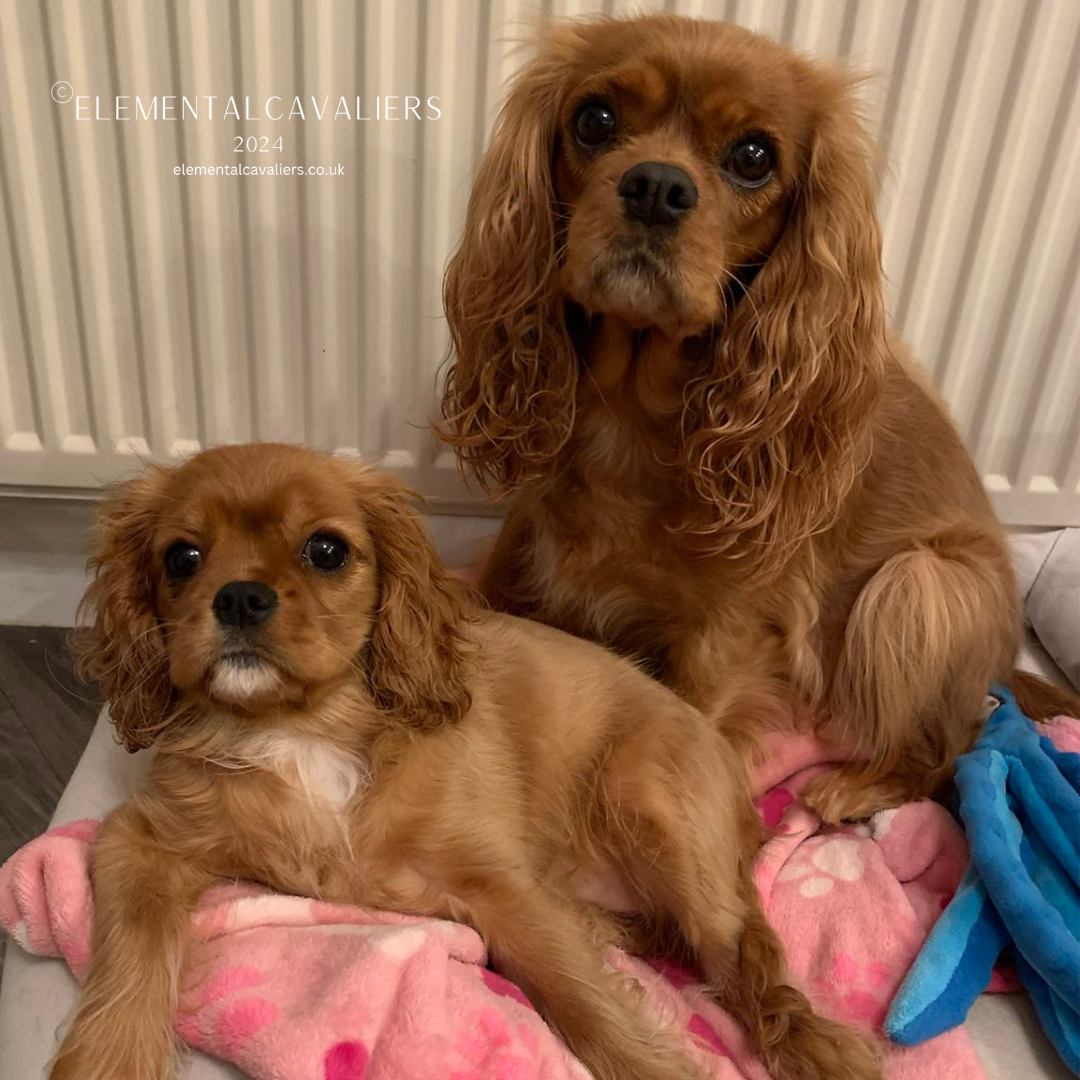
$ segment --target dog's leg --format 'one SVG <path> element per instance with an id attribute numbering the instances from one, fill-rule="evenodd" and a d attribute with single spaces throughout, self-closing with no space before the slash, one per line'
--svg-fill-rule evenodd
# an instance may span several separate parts
<path id="1" fill-rule="evenodd" d="M 612 837 L 621 844 L 626 871 L 642 890 L 642 901 L 658 921 L 673 919 L 706 978 L 715 1001 L 745 1024 L 750 1042 L 775 1080 L 881 1080 L 880 1055 L 871 1040 L 849 1027 L 817 1015 L 805 995 L 788 983 L 782 944 L 766 921 L 752 877 L 752 860 L 760 827 L 748 798 L 729 768 L 722 740 L 705 736 L 643 759 L 640 747 L 631 749 L 632 758 L 612 761 L 606 794 L 609 818 L 618 818 Z"/>
<path id="2" fill-rule="evenodd" d="M 559 1032 L 570 1048 L 597 1080 L 702 1080 L 678 1046 L 636 1013 L 631 1000 L 612 975 L 605 973 L 603 944 L 590 933 L 589 922 L 574 904 L 537 880 L 501 875 L 496 879 L 457 890 L 451 909 L 455 917 L 474 926 L 488 945 L 494 966 L 525 992 L 544 1018 Z"/>
<path id="3" fill-rule="evenodd" d="M 862 589 L 848 619 L 843 646 L 826 706 L 829 719 L 826 733 L 862 748 L 869 761 L 848 765 L 815 781 L 805 792 L 806 801 L 829 823 L 861 818 L 903 802 L 938 794 L 952 778 L 956 757 L 970 748 L 980 728 L 985 696 L 992 682 L 1009 678 L 1018 647 L 1020 630 L 1018 604 L 1007 552 L 1001 539 L 977 528 L 945 529 L 886 562 Z"/>
<path id="4" fill-rule="evenodd" d="M 713 983 L 713 994 L 718 1004 L 738 1017 L 746 1027 L 751 1041 L 772 1076 L 779 1080 L 879 1080 L 883 1076 L 880 1050 L 869 1035 L 865 1036 L 849 1026 L 816 1014 L 804 993 L 789 984 L 782 943 L 766 920 L 752 882 L 746 888 L 747 914 L 739 945 L 738 976 L 734 983 L 724 977 L 728 970 L 726 944 L 712 938 L 706 926 L 700 929 L 699 962 Z M 719 953 L 719 963 L 711 958 Z"/>
<path id="5" fill-rule="evenodd" d="M 191 910 L 210 879 L 190 864 L 163 852 L 150 834 L 148 824 L 134 806 L 128 803 L 105 822 L 91 850 L 95 908 L 90 972 L 72 1025 L 53 1064 L 49 1080 L 172 1080 L 175 1050 L 172 1026 Z"/>
<path id="6" fill-rule="evenodd" d="M 535 569 L 533 564 L 535 539 L 534 526 L 528 513 L 524 512 L 516 500 L 511 502 L 506 518 L 478 572 L 478 586 L 483 597 L 494 610 L 528 618 L 539 616 L 542 606 L 533 584 Z"/>

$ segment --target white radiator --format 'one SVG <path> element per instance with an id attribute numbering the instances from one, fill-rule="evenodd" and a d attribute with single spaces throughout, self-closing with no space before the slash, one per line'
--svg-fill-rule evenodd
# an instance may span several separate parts
<path id="1" fill-rule="evenodd" d="M 539 7 L 512 0 L 74 0 L 0 0 L 0 486 L 84 489 L 129 471 L 141 457 L 165 461 L 201 445 L 254 438 L 295 440 L 370 454 L 405 472 L 428 495 L 456 502 L 472 500 L 426 429 L 447 334 L 440 313 L 441 272 L 458 231 L 470 177 L 514 59 L 509 51 Z M 1067 0 L 679 0 L 668 9 L 731 19 L 823 56 L 843 55 L 881 75 L 864 92 L 890 168 L 881 192 L 891 313 L 947 396 L 1005 521 L 1020 524 L 1080 524 L 1080 4 Z M 175 176 L 177 166 L 297 165 L 333 167 L 341 163 L 344 177 Z M 657 5 L 567 2 L 540 5 L 548 13 L 619 12 Z M 306 119 L 270 120 L 296 96 Z M 330 103 L 322 121 L 314 115 L 311 98 Z M 331 120 L 343 96 L 350 119 Z M 159 119 L 142 118 L 154 99 Z M 257 149 L 233 151 L 252 136 Z"/>

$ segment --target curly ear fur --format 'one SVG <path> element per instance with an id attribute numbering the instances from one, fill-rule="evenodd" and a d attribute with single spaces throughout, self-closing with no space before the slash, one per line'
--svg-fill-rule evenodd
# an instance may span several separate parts
<path id="1" fill-rule="evenodd" d="M 367 648 L 367 667 L 370 690 L 377 705 L 409 724 L 427 728 L 459 720 L 472 705 L 469 688 L 471 650 L 467 637 L 471 589 L 461 580 L 450 574 L 435 550 L 421 515 L 409 504 L 410 489 L 394 477 L 379 473 L 366 473 L 360 487 L 360 500 L 375 542 L 380 589 L 379 602 Z"/>
<path id="2" fill-rule="evenodd" d="M 441 435 L 457 449 L 460 465 L 470 468 L 487 492 L 506 494 L 542 473 L 572 433 L 578 362 L 565 324 L 564 297 L 558 283 L 561 216 L 552 175 L 556 126 L 567 61 L 575 52 L 573 26 L 549 28 L 538 57 L 518 72 L 496 123 L 490 146 L 477 172 L 468 207 L 462 240 L 448 267 L 444 290 L 444 304 L 456 360 L 448 370 L 443 393 Z"/>
<path id="3" fill-rule="evenodd" d="M 75 632 L 72 642 L 80 678 L 98 682 L 110 707 L 110 716 L 120 742 L 131 752 L 151 746 L 174 699 L 163 632 L 155 610 L 153 575 L 150 560 L 153 531 L 168 469 L 151 467 L 133 479 L 109 488 L 96 514 L 94 552 L 87 565 L 95 574 L 80 604 L 79 620 L 93 612 L 93 623 Z"/>
<path id="4" fill-rule="evenodd" d="M 886 349 L 879 227 L 875 212 L 869 140 L 854 112 L 848 77 L 820 68 L 806 69 L 806 77 L 818 83 L 816 98 L 822 103 L 784 231 L 726 325 L 715 329 L 713 369 L 688 387 L 684 421 L 686 474 L 702 511 L 695 524 L 714 551 L 735 549 L 758 570 L 781 567 L 802 541 L 831 524 L 870 454 L 869 421 L 884 375 Z"/>

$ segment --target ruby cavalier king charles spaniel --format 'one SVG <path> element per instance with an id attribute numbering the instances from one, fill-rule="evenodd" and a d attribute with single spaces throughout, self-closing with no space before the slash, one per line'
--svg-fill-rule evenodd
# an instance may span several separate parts
<path id="1" fill-rule="evenodd" d="M 445 384 L 441 429 L 468 471 L 496 495 L 511 496 L 506 520 L 479 582 L 493 607 L 548 623 L 631 655 L 753 753 L 761 734 L 802 710 L 854 762 L 814 782 L 807 799 L 832 823 L 942 791 L 979 728 L 985 695 L 993 681 L 1009 679 L 1033 716 L 1064 706 L 1047 688 L 1012 672 L 1020 638 L 1019 608 L 1006 542 L 972 462 L 939 400 L 886 328 L 871 143 L 858 118 L 849 75 L 731 24 L 659 15 L 570 21 L 548 27 L 514 81 L 475 180 L 461 243 L 448 269 L 444 295 L 455 357 Z"/>
<path id="2" fill-rule="evenodd" d="M 169 1080 L 174 1074 L 173 1018 L 184 977 L 191 914 L 202 892 L 216 881 L 246 879 L 282 892 L 466 922 L 484 937 L 494 966 L 520 986 L 598 1080 L 694 1080 L 699 1076 L 678 1036 L 649 1021 L 603 959 L 608 943 L 664 952 L 699 965 L 707 992 L 745 1023 L 752 1043 L 776 1080 L 880 1080 L 879 1058 L 869 1039 L 813 1012 L 807 997 L 787 983 L 782 947 L 763 915 L 752 877 L 753 843 L 760 830 L 739 758 L 708 719 L 623 658 L 551 628 L 485 610 L 440 561 L 406 488 L 389 475 L 293 446 L 250 445 L 210 450 L 175 468 L 153 467 L 109 493 L 99 513 L 95 576 L 85 599 L 95 618 L 81 639 L 84 671 L 102 683 L 118 734 L 129 750 L 154 745 L 156 752 L 135 792 L 103 824 L 90 851 L 95 904 L 90 972 L 74 1020 L 51 1070 L 51 1080 Z M 633 898 L 635 914 L 615 917 L 593 903 L 583 883 L 614 874 Z"/>

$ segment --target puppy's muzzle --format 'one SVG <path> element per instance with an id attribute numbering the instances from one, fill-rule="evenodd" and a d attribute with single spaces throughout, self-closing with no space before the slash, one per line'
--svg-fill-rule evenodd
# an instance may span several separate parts
<path id="1" fill-rule="evenodd" d="M 670 226 L 676 224 L 680 217 L 694 208 L 698 201 L 698 190 L 692 178 L 682 169 L 673 165 L 655 162 L 642 162 L 631 167 L 621 178 L 618 188 L 627 215 L 649 226 Z"/>

